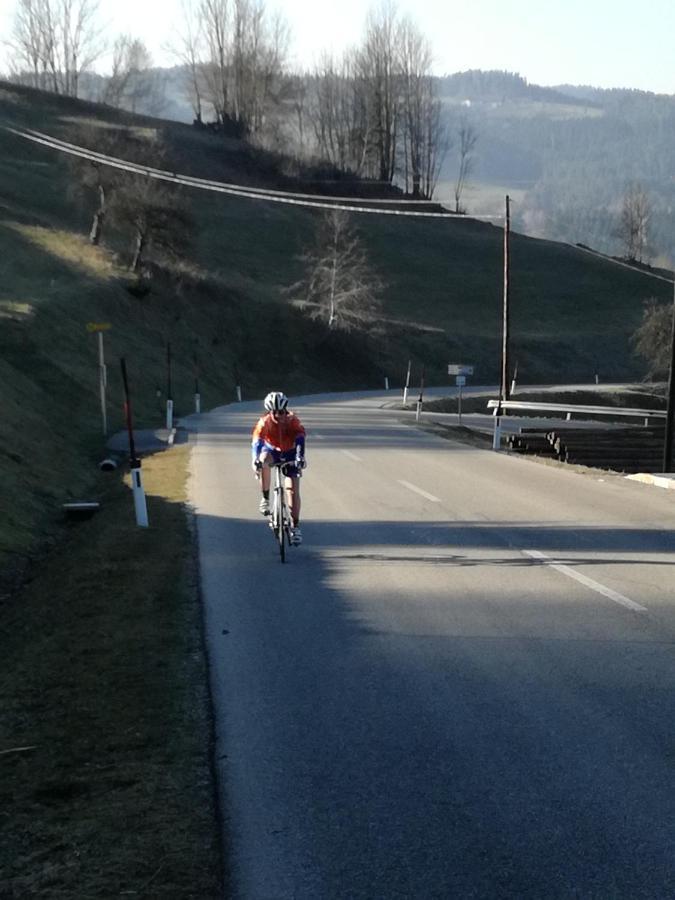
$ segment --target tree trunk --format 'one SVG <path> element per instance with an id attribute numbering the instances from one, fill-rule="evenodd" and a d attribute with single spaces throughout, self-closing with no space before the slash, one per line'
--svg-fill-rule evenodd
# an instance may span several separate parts
<path id="1" fill-rule="evenodd" d="M 94 216 L 89 236 L 90 244 L 97 246 L 100 242 L 103 224 L 106 212 L 106 201 L 104 187 L 99 183 L 98 187 L 99 199 L 99 206 Z"/>
<path id="2" fill-rule="evenodd" d="M 136 234 L 134 254 L 130 269 L 133 273 L 137 273 L 140 267 L 143 252 L 145 245 L 145 235 L 141 229 L 137 226 Z"/>
<path id="3" fill-rule="evenodd" d="M 335 296 L 336 290 L 336 273 L 337 263 L 338 241 L 337 228 L 334 241 L 334 248 L 333 263 L 331 277 L 331 289 L 328 326 L 331 329 L 334 325 L 337 317 L 336 312 Z"/>

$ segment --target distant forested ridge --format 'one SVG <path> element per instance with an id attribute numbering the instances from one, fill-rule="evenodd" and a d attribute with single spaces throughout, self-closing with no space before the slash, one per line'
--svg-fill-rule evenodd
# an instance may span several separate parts
<path id="1" fill-rule="evenodd" d="M 517 227 L 537 236 L 586 243 L 606 252 L 618 253 L 622 250 L 614 235 L 624 193 L 629 185 L 637 182 L 647 191 L 652 207 L 651 232 L 652 258 L 673 255 L 675 188 L 675 96 L 625 89 L 601 89 L 585 86 L 560 85 L 550 89 L 528 84 L 524 78 L 513 73 L 472 71 L 442 77 L 440 92 L 449 126 L 460 117 L 469 117 L 481 137 L 474 181 L 482 185 L 499 185 L 516 193 L 515 212 Z M 455 160 L 450 153 L 441 177 L 451 181 Z"/>

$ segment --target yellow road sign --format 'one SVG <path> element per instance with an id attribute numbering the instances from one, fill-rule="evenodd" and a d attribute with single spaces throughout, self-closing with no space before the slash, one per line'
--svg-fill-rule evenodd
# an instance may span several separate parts
<path id="1" fill-rule="evenodd" d="M 112 327 L 111 323 L 100 323 L 90 322 L 85 325 L 88 332 L 100 332 L 110 330 Z"/>

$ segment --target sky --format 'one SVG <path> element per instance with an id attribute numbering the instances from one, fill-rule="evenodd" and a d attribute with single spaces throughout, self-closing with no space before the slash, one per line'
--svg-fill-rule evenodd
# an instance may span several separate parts
<path id="1" fill-rule="evenodd" d="M 517 72 L 535 85 L 584 84 L 600 87 L 623 87 L 675 94 L 675 0 L 533 0 L 399 0 L 398 9 L 412 16 L 433 44 L 436 74 L 478 69 L 499 69 Z M 292 57 L 298 67 L 311 66 L 324 49 L 339 52 L 359 40 L 368 5 L 366 0 L 268 0 L 268 7 L 282 9 L 293 34 Z M 180 0 L 100 0 L 100 10 L 109 36 L 126 31 L 144 40 L 158 65 L 171 64 L 164 48 L 180 26 Z M 10 36 L 16 0 L 0 0 L 0 41 Z M 0 70 L 6 67 L 6 50 L 0 46 Z"/>

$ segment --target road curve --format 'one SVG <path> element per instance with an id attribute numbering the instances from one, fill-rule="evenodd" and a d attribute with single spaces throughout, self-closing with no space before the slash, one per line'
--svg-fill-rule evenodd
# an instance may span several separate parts
<path id="1" fill-rule="evenodd" d="M 381 408 L 385 398 L 372 395 L 358 399 L 303 399 L 296 408 L 308 427 L 308 469 L 302 485 L 304 545 L 282 566 L 258 509 L 257 489 L 249 468 L 249 436 L 259 405 L 228 406 L 196 420 L 190 493 L 196 511 L 207 640 L 216 719 L 217 767 L 233 896 L 250 900 L 273 898 L 668 897 L 675 895 L 675 599 L 673 590 L 675 498 L 669 493 L 611 476 L 591 476 L 446 441 L 415 429 L 412 417 Z"/>

